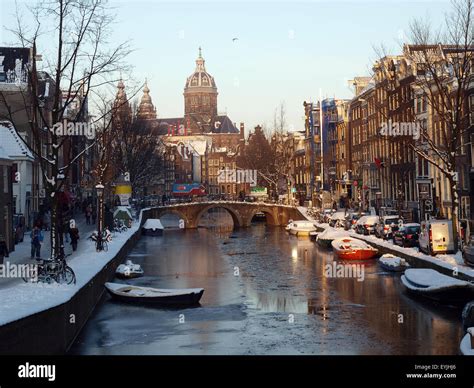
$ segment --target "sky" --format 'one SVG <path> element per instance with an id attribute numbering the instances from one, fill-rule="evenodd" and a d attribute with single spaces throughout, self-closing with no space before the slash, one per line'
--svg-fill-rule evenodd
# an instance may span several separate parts
<path id="1" fill-rule="evenodd" d="M 194 70 L 199 47 L 201 47 L 207 70 L 215 79 L 218 89 L 218 111 L 227 113 L 235 123 L 244 122 L 247 130 L 261 123 L 271 126 L 275 110 L 282 102 L 285 106 L 287 130 L 303 130 L 303 101 L 316 101 L 321 97 L 351 98 L 353 94 L 348 82 L 352 77 L 368 75 L 371 64 L 376 57 L 374 48 L 383 44 L 394 54 L 400 52 L 400 42 L 406 40 L 410 21 L 416 18 L 429 18 L 435 24 L 442 23 L 445 13 L 450 11 L 449 0 L 427 1 L 395 1 L 391 0 L 373 1 L 213 1 L 111 1 L 116 18 L 112 40 L 116 44 L 129 39 L 134 50 L 127 60 L 133 67 L 132 76 L 138 81 L 147 79 L 150 92 L 159 117 L 178 117 L 184 114 L 183 90 L 186 79 Z M 0 45 L 6 45 L 12 41 L 12 35 L 4 28 L 13 26 L 14 3 L 9 0 L 0 0 Z"/>

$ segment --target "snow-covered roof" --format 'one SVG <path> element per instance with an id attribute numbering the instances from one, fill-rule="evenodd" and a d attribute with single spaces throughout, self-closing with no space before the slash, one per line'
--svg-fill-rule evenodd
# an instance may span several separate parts
<path id="1" fill-rule="evenodd" d="M 2 145 L 0 145 L 0 160 L 11 160 L 11 159 L 6 151 Z"/>
<path id="2" fill-rule="evenodd" d="M 1 144 L 4 150 L 9 157 L 14 160 L 17 159 L 27 159 L 34 160 L 34 156 L 27 146 L 17 133 L 13 124 L 9 121 L 0 121 L 0 134 Z"/>
<path id="3" fill-rule="evenodd" d="M 126 212 L 131 219 L 133 219 L 130 208 L 126 206 L 117 206 L 115 210 L 114 211 L 114 217 L 121 212 Z"/>

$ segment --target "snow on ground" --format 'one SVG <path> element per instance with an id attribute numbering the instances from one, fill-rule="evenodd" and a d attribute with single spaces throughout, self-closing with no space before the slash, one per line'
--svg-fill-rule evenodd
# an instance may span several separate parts
<path id="1" fill-rule="evenodd" d="M 141 217 L 139 221 L 135 222 L 128 231 L 115 234 L 113 241 L 108 243 L 108 252 L 96 252 L 95 244 L 92 240 L 87 240 L 88 234 L 83 232 L 77 250 L 72 256 L 67 258 L 67 263 L 74 271 L 76 275 L 76 285 L 57 284 L 27 283 L 17 278 L 14 283 L 2 284 L 0 291 L 0 325 L 2 325 L 57 306 L 69 301 L 72 297 L 112 260 L 128 240 L 139 228 Z M 29 236 L 25 241 L 28 248 L 26 257 L 29 257 Z M 24 252 L 25 247 L 20 248 L 18 254 L 19 259 Z M 44 258 L 47 250 L 41 252 Z"/>
<path id="2" fill-rule="evenodd" d="M 354 231 L 345 231 L 331 227 L 327 224 L 319 223 L 312 217 L 308 213 L 308 209 L 304 207 L 298 207 L 298 210 L 309 220 L 314 221 L 316 226 L 323 229 L 331 229 L 340 231 L 348 236 L 351 236 L 371 243 L 383 247 L 417 258 L 423 261 L 429 262 L 454 272 L 455 268 L 456 268 L 458 272 L 470 277 L 474 279 L 474 269 L 464 264 L 462 257 L 462 253 L 459 251 L 455 254 L 439 254 L 435 256 L 431 256 L 423 253 L 416 247 L 407 247 L 407 248 L 396 245 L 391 241 L 386 241 L 376 237 L 377 236 L 371 235 L 367 236 L 358 234 Z"/>

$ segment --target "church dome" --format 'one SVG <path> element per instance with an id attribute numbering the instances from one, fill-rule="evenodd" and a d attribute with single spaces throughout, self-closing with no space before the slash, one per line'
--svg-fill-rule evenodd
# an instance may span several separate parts
<path id="1" fill-rule="evenodd" d="M 196 60 L 196 68 L 193 74 L 187 78 L 185 89 L 205 88 L 209 88 L 216 89 L 216 84 L 213 77 L 206 71 L 205 66 L 205 61 L 202 56 L 201 52 L 201 48 L 199 48 L 199 56 Z"/>

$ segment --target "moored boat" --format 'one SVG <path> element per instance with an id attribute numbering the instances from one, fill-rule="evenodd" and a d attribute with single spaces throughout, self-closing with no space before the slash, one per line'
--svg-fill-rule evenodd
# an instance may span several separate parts
<path id="1" fill-rule="evenodd" d="M 147 219 L 145 223 L 142 227 L 142 234 L 148 235 L 159 236 L 163 234 L 164 227 L 159 219 Z"/>
<path id="2" fill-rule="evenodd" d="M 134 263 L 130 260 L 126 260 L 125 264 L 121 264 L 117 267 L 116 272 L 116 277 L 126 279 L 136 278 L 140 277 L 144 275 L 144 272 L 140 265 Z"/>
<path id="3" fill-rule="evenodd" d="M 347 235 L 346 233 L 330 228 L 329 228 L 318 234 L 316 240 L 320 246 L 324 247 L 325 248 L 331 248 L 331 244 L 334 239 L 339 238 L 346 237 Z"/>
<path id="4" fill-rule="evenodd" d="M 409 265 L 406 261 L 406 260 L 400 257 L 392 255 L 393 254 L 383 254 L 379 259 L 380 266 L 384 269 L 388 271 L 395 272 L 401 272 L 405 271 L 405 269 L 409 267 Z"/>
<path id="5" fill-rule="evenodd" d="M 194 305 L 198 304 L 203 294 L 204 288 L 175 289 L 161 289 L 108 282 L 105 286 L 110 295 L 115 299 L 123 302 L 141 304 L 173 306 Z"/>
<path id="6" fill-rule="evenodd" d="M 304 220 L 302 221 L 293 221 L 287 225 L 286 230 L 291 234 L 298 236 L 310 236 L 311 232 L 316 232 L 316 228 L 313 222 L 311 221 Z"/>
<path id="7" fill-rule="evenodd" d="M 466 303 L 474 299 L 474 286 L 472 283 L 454 278 L 440 273 L 432 269 L 424 268 L 417 268 L 415 269 L 407 269 L 401 277 L 401 280 L 407 291 L 412 294 L 421 296 L 438 302 L 457 305 Z"/>
<path id="8" fill-rule="evenodd" d="M 470 356 L 474 356 L 474 327 L 471 327 L 467 329 L 467 333 L 465 335 L 462 339 L 460 345 L 460 351 L 462 355 Z"/>
<path id="9" fill-rule="evenodd" d="M 363 241 L 349 237 L 344 237 L 342 238 L 338 238 L 333 240 L 331 244 L 333 248 L 335 254 L 339 259 L 344 260 L 368 260 L 374 258 L 379 251 Z"/>

